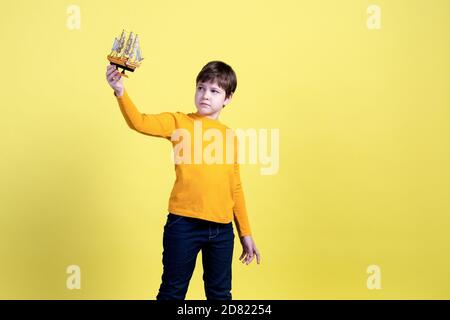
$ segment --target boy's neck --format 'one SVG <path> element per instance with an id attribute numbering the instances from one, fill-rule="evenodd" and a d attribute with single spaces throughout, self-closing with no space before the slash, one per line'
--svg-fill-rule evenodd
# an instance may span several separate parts
<path id="1" fill-rule="evenodd" d="M 201 114 L 197 111 L 195 114 L 201 117 L 207 118 L 212 120 L 219 121 L 219 118 L 220 112 L 217 113 L 212 115 L 203 115 Z"/>

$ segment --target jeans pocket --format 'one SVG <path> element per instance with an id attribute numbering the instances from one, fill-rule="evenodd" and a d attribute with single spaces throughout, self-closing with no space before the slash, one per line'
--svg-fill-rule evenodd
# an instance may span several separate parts
<path id="1" fill-rule="evenodd" d="M 172 226 L 184 218 L 183 216 L 173 215 L 175 214 L 169 214 L 167 218 L 166 226 L 164 227 L 168 228 Z"/>

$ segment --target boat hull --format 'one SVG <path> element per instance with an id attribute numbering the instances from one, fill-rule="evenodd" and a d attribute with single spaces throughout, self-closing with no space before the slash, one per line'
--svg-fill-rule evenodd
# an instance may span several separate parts
<path id="1" fill-rule="evenodd" d="M 139 64 L 128 62 L 128 58 L 119 58 L 115 57 L 107 56 L 107 58 L 110 62 L 112 64 L 124 69 L 125 70 L 132 72 L 139 66 Z"/>

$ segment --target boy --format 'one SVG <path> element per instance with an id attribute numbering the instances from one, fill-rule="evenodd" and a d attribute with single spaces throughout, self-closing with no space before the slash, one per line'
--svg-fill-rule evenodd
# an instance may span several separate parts
<path id="1" fill-rule="evenodd" d="M 233 135 L 233 159 L 225 164 L 199 162 L 192 164 L 191 153 L 183 148 L 183 161 L 175 162 L 176 179 L 169 201 L 168 213 L 163 236 L 163 269 L 162 282 L 156 300 L 184 300 L 195 265 L 198 252 L 202 249 L 203 276 L 206 299 L 211 300 L 231 300 L 231 282 L 234 236 L 232 222 L 233 218 L 237 227 L 243 251 L 239 259 L 248 265 L 255 256 L 260 264 L 260 254 L 252 238 L 248 220 L 237 158 L 237 138 Z M 190 138 L 196 136 L 199 127 L 222 135 L 225 141 L 229 128 L 218 121 L 221 110 L 230 102 L 237 85 L 236 75 L 230 66 L 220 61 L 211 61 L 202 68 L 196 79 L 195 105 L 197 109 L 197 113 L 167 112 L 156 114 L 143 114 L 139 112 L 128 95 L 119 72 L 113 64 L 107 67 L 106 78 L 116 97 L 122 113 L 129 127 L 141 133 L 170 140 L 174 149 L 179 151 L 178 133 L 183 133 L 183 145 L 189 148 L 193 145 Z M 203 144 L 200 154 L 209 148 Z M 216 152 L 216 156 L 223 157 L 224 153 Z"/>

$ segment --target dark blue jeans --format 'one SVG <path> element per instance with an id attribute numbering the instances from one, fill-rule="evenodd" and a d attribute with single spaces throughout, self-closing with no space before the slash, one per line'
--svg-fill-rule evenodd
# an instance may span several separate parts
<path id="1" fill-rule="evenodd" d="M 232 300 L 231 290 L 233 249 L 234 245 L 234 235 L 232 223 L 224 224 L 189 217 L 185 217 L 169 213 L 164 227 L 163 242 L 163 270 L 162 281 L 156 300 L 184 300 L 187 292 L 189 283 L 194 270 L 198 253 L 202 249 L 203 278 L 205 293 L 207 300 Z"/>

